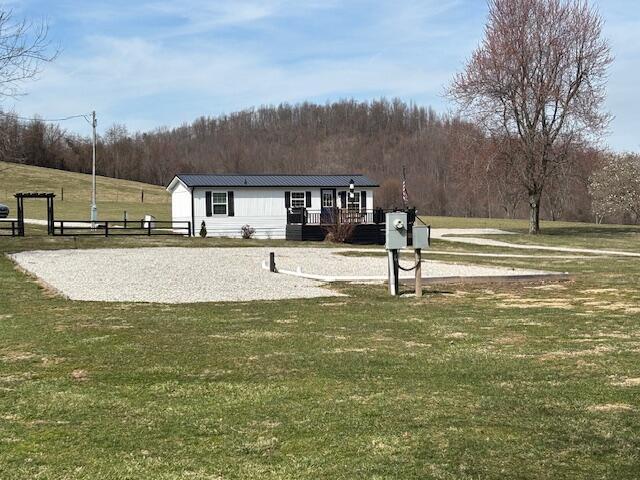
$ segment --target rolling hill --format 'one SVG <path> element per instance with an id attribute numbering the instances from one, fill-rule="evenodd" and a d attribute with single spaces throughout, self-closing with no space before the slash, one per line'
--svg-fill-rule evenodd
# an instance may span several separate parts
<path id="1" fill-rule="evenodd" d="M 15 216 L 16 202 L 13 196 L 18 192 L 52 192 L 56 194 L 55 209 L 56 219 L 87 220 L 90 216 L 91 194 L 91 175 L 11 163 L 0 162 L 0 202 L 9 206 L 11 210 L 10 217 Z M 171 198 L 162 186 L 97 176 L 97 195 L 98 217 L 102 220 L 121 220 L 126 210 L 129 219 L 140 219 L 146 214 L 153 214 L 156 218 L 169 220 L 171 213 Z M 25 200 L 25 218 L 46 219 L 46 202 L 37 200 Z"/>

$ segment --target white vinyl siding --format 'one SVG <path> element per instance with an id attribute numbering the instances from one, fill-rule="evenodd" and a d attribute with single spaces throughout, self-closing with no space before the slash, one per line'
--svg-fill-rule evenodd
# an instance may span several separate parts
<path id="1" fill-rule="evenodd" d="M 170 195 L 172 195 L 172 220 L 175 222 L 191 221 L 191 191 L 179 181 Z"/>
<path id="2" fill-rule="evenodd" d="M 273 188 L 235 187 L 223 192 L 212 188 L 193 188 L 194 222 L 196 235 L 203 220 L 209 236 L 240 237 L 242 225 L 249 225 L 256 230 L 255 238 L 263 238 L 284 239 L 285 235 L 287 218 L 285 204 L 285 191 L 291 192 L 291 201 L 293 207 L 294 193 L 301 193 L 299 199 L 303 208 L 306 203 L 306 191 L 311 191 L 311 205 L 310 210 L 320 211 L 322 205 L 320 193 L 321 188 L 313 188 L 302 191 L 289 188 Z M 180 181 L 172 192 L 172 199 L 173 219 L 177 221 L 191 221 L 191 192 Z M 226 209 L 225 214 L 215 214 L 215 200 L 217 192 L 223 194 L 225 198 L 224 205 Z M 212 192 L 211 197 L 212 217 L 206 217 L 206 191 Z M 228 216 L 229 210 L 229 198 L 228 191 L 234 191 L 234 216 Z M 367 210 L 374 208 L 373 197 L 373 191 L 367 188 Z M 341 208 L 339 194 L 341 190 L 337 189 L 336 198 L 337 206 Z M 223 200 L 221 195 L 217 200 Z"/>

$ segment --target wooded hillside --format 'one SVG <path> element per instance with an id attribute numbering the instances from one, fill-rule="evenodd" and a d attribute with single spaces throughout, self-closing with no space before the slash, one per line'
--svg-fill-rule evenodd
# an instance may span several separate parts
<path id="1" fill-rule="evenodd" d="M 323 105 L 307 103 L 259 108 L 216 117 L 201 117 L 191 124 L 169 129 L 163 127 L 147 133 L 130 133 L 124 125 L 112 125 L 98 141 L 98 171 L 100 175 L 164 185 L 178 172 L 245 173 L 365 173 L 382 185 L 376 204 L 389 207 L 401 204 L 401 165 L 406 165 L 410 202 L 418 207 L 421 213 L 435 215 L 510 217 L 526 215 L 526 199 L 521 186 L 493 147 L 494 143 L 472 124 L 447 115 L 438 114 L 431 109 L 383 99 L 371 102 L 342 101 Z M 48 124 L 38 120 L 23 123 L 11 115 L 0 118 L 0 160 L 88 173 L 91 167 L 91 139 L 66 132 L 60 125 Z M 571 154 L 579 159 L 571 169 L 564 169 L 552 181 L 543 200 L 542 216 L 547 219 L 592 220 L 591 203 L 588 191 L 588 179 L 599 159 L 598 152 L 576 148 Z"/>

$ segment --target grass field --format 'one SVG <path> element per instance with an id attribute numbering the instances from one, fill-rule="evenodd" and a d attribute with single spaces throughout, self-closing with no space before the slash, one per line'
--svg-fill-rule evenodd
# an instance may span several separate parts
<path id="1" fill-rule="evenodd" d="M 382 286 L 340 286 L 346 298 L 226 304 L 156 305 L 69 302 L 52 296 L 0 255 L 0 479 L 135 479 L 434 478 L 440 479 L 581 478 L 637 479 L 640 466 L 640 261 L 627 258 L 572 259 L 568 260 L 461 258 L 455 252 L 505 250 L 437 242 L 435 248 L 451 250 L 448 260 L 531 267 L 570 272 L 576 277 L 569 283 L 430 287 L 424 299 L 390 298 Z M 0 239 L 0 253 L 33 249 L 169 245 L 214 246 L 238 245 L 240 241 L 205 239 L 83 239 L 37 237 L 21 239 Z M 560 227 L 555 233 L 534 238 L 540 244 L 606 244 L 615 239 L 617 248 L 638 249 L 638 229 L 622 235 L 617 227 L 602 227 L 592 233 L 583 228 Z"/>
<path id="2" fill-rule="evenodd" d="M 15 216 L 16 202 L 13 195 L 18 192 L 52 192 L 56 194 L 55 207 L 56 219 L 82 220 L 90 218 L 91 193 L 92 187 L 90 175 L 10 163 L 0 162 L 0 202 L 11 207 L 11 216 Z M 97 177 L 97 202 L 99 219 L 108 220 L 121 220 L 126 210 L 129 219 L 141 219 L 146 214 L 151 214 L 160 219 L 170 220 L 171 214 L 170 196 L 163 187 L 141 183 L 102 177 Z M 25 200 L 25 218 L 46 219 L 46 202 L 42 200 Z M 144 203 L 141 202 L 144 190 Z M 64 200 L 62 194 L 64 189 Z"/>
<path id="3" fill-rule="evenodd" d="M 338 286 L 349 298 L 177 306 L 70 302 L 52 295 L 18 271 L 3 254 L 0 261 L 0 478 L 86 479 L 91 478 L 225 478 L 437 478 L 444 479 L 511 478 L 638 478 L 640 442 L 640 265 L 637 259 L 605 258 L 556 260 L 471 258 L 455 255 L 466 252 L 523 253 L 519 251 L 434 241 L 434 249 L 450 252 L 437 260 L 566 271 L 576 276 L 571 283 L 540 285 L 433 286 L 423 300 L 389 298 L 382 286 Z M 426 217 L 435 228 L 501 227 L 519 234 L 491 238 L 509 242 L 640 251 L 640 227 L 543 222 L 544 236 L 528 237 L 526 221 Z M 57 218 L 87 218 L 90 198 L 90 176 L 1 163 L 0 202 L 15 206 L 11 195 L 17 191 L 65 191 L 65 200 L 56 202 Z M 0 238 L 0 253 L 37 249 L 118 247 L 284 245 L 280 242 L 168 238 L 33 238 Z M 171 208 L 164 188 L 117 180 L 98 178 L 100 218 L 140 217 L 148 213 L 167 219 Z M 26 205 L 28 218 L 44 218 L 44 205 L 36 201 Z"/>

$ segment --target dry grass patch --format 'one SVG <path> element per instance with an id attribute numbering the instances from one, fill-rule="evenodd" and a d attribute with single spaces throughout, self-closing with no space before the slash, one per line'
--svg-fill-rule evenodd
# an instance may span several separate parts
<path id="1" fill-rule="evenodd" d="M 619 294 L 619 290 L 615 288 L 599 288 L 595 289 L 589 289 L 581 290 L 581 293 L 590 294 Z"/>
<path id="2" fill-rule="evenodd" d="M 638 378 L 625 378 L 624 380 L 616 382 L 613 383 L 614 386 L 625 387 L 633 387 L 640 386 L 640 377 L 636 377 Z"/>
<path id="3" fill-rule="evenodd" d="M 608 346 L 599 345 L 591 349 L 583 350 L 567 351 L 563 351 L 549 352 L 542 355 L 538 357 L 540 361 L 558 360 L 570 358 L 589 356 L 598 356 L 614 351 L 614 349 Z"/>
<path id="4" fill-rule="evenodd" d="M 427 348 L 433 346 L 430 344 L 423 343 L 412 341 L 405 341 L 403 346 L 410 348 Z"/>
<path id="5" fill-rule="evenodd" d="M 492 343 L 499 345 L 520 345 L 524 344 L 527 340 L 527 336 L 521 334 L 515 333 L 496 338 Z"/>
<path id="6" fill-rule="evenodd" d="M 567 286 L 562 284 L 543 284 L 545 285 L 535 286 L 525 287 L 526 289 L 535 290 L 548 291 L 552 291 L 567 290 Z"/>
<path id="7" fill-rule="evenodd" d="M 337 349 L 328 350 L 324 350 L 323 353 L 335 354 L 352 353 L 370 353 L 375 352 L 378 350 L 374 348 L 335 348 Z"/>
<path id="8" fill-rule="evenodd" d="M 453 332 L 444 335 L 443 338 L 450 339 L 463 339 L 467 337 L 467 334 L 463 332 Z"/>
<path id="9" fill-rule="evenodd" d="M 600 405 L 593 405 L 588 407 L 589 412 L 605 412 L 603 413 L 612 412 L 619 412 L 632 411 L 635 409 L 631 405 L 625 404 L 604 404 Z"/>
<path id="10" fill-rule="evenodd" d="M 89 379 L 89 376 L 87 371 L 83 369 L 76 369 L 71 372 L 71 378 L 76 381 L 85 381 Z"/>
<path id="11" fill-rule="evenodd" d="M 0 355 L 0 361 L 8 363 L 18 362 L 22 361 L 31 360 L 37 356 L 31 352 L 23 351 L 3 351 Z"/>
<path id="12" fill-rule="evenodd" d="M 503 302 L 498 304 L 497 307 L 503 309 L 525 309 L 547 308 L 565 310 L 571 310 L 575 308 L 571 301 L 566 299 L 550 299 L 546 300 L 536 299 L 525 299 L 521 298 L 512 302 Z"/>

